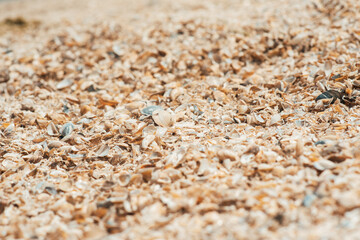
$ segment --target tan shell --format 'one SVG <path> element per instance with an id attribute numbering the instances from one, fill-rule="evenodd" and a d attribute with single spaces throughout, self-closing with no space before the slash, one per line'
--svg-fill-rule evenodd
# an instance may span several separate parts
<path id="1" fill-rule="evenodd" d="M 119 177 L 120 185 L 123 186 L 127 186 L 129 184 L 131 179 L 131 175 L 127 173 L 122 173 Z"/>
<path id="2" fill-rule="evenodd" d="M 222 161 L 226 159 L 229 159 L 233 161 L 237 160 L 237 154 L 234 152 L 230 150 L 226 149 L 222 149 L 217 152 L 218 159 Z"/>
<path id="3" fill-rule="evenodd" d="M 103 157 L 107 156 L 110 150 L 110 147 L 109 146 L 105 144 L 106 145 L 102 145 L 95 154 L 95 155 L 99 157 Z"/>
<path id="4" fill-rule="evenodd" d="M 163 127 L 169 127 L 173 126 L 174 122 L 174 116 L 173 114 L 168 112 L 169 111 L 161 110 L 155 110 L 152 115 L 152 117 L 155 123 L 160 126 Z"/>
<path id="5" fill-rule="evenodd" d="M 173 100 L 173 101 L 177 99 L 180 95 L 184 94 L 185 92 L 184 88 L 180 87 L 178 88 L 176 88 L 171 91 L 170 96 L 171 100 Z"/>
<path id="6" fill-rule="evenodd" d="M 271 126 L 276 125 L 280 123 L 282 119 L 280 114 L 275 114 L 271 117 L 270 122 L 269 126 L 270 125 Z"/>
<path id="7" fill-rule="evenodd" d="M 54 136 L 59 135 L 59 130 L 53 122 L 50 122 L 48 126 L 47 127 L 47 132 L 50 136 Z"/>
<path id="8" fill-rule="evenodd" d="M 248 113 L 249 109 L 247 105 L 240 105 L 238 108 L 238 113 L 240 114 L 244 114 Z"/>

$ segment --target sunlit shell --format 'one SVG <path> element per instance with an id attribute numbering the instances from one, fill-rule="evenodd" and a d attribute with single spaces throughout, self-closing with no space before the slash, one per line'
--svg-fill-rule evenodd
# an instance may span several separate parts
<path id="1" fill-rule="evenodd" d="M 326 61 L 324 65 L 324 68 L 326 76 L 329 77 L 332 71 L 332 62 L 330 61 Z"/>
<path id="2" fill-rule="evenodd" d="M 120 185 L 122 186 L 126 186 L 130 183 L 131 177 L 131 175 L 126 173 L 124 173 L 119 176 Z"/>
<path id="3" fill-rule="evenodd" d="M 280 124 L 280 123 L 282 119 L 280 114 L 275 114 L 271 116 L 270 122 L 270 126 L 271 126 L 275 125 Z"/>
<path id="4" fill-rule="evenodd" d="M 9 124 L 4 130 L 3 133 L 5 136 L 9 136 L 10 135 L 14 132 L 15 128 L 15 127 L 14 123 Z"/>
<path id="5" fill-rule="evenodd" d="M 240 114 L 244 114 L 248 113 L 249 109 L 246 105 L 242 105 L 238 106 L 238 113 Z"/>
<path id="6" fill-rule="evenodd" d="M 59 141 L 53 140 L 55 141 L 49 141 L 48 144 L 48 148 L 50 149 L 55 148 L 59 148 L 63 146 L 64 146 L 64 142 L 60 141 Z"/>
<path id="7" fill-rule="evenodd" d="M 110 150 L 110 147 L 109 146 L 105 144 L 106 145 L 102 145 L 95 154 L 96 156 L 100 157 L 104 157 L 108 155 Z"/>
<path id="8" fill-rule="evenodd" d="M 237 160 L 237 154 L 234 152 L 230 150 L 226 149 L 222 149 L 217 152 L 218 159 L 222 161 L 226 159 L 229 159 L 233 161 Z"/>
<path id="9" fill-rule="evenodd" d="M 88 105 L 83 105 L 80 107 L 80 111 L 81 115 L 83 115 L 92 110 L 91 109 Z"/>
<path id="10" fill-rule="evenodd" d="M 257 114 L 256 115 L 254 112 L 252 121 L 256 124 L 264 124 L 265 122 L 265 121 L 261 115 Z"/>
<path id="11" fill-rule="evenodd" d="M 173 114 L 168 112 L 169 111 L 161 110 L 156 110 L 152 113 L 152 117 L 155 123 L 160 126 L 163 127 L 169 127 L 173 126 L 174 122 L 174 118 Z"/>
<path id="12" fill-rule="evenodd" d="M 155 135 L 147 135 L 142 141 L 141 146 L 143 149 L 147 149 L 151 143 L 155 140 Z"/>
<path id="13" fill-rule="evenodd" d="M 118 45 L 114 45 L 112 48 L 113 52 L 118 56 L 120 56 L 124 55 L 125 51 L 121 48 L 122 47 Z"/>
<path id="14" fill-rule="evenodd" d="M 62 181 L 59 185 L 59 189 L 62 191 L 67 192 L 71 190 L 72 188 L 72 181 L 70 180 L 66 180 Z"/>
<path id="15" fill-rule="evenodd" d="M 138 186 L 141 184 L 142 184 L 143 180 L 142 174 L 134 174 L 131 176 L 130 183 L 128 184 L 132 184 Z"/>
<path id="16" fill-rule="evenodd" d="M 302 155 L 304 151 L 304 143 L 302 137 L 299 137 L 296 142 L 295 154 L 297 158 L 298 157 Z"/>
<path id="17" fill-rule="evenodd" d="M 34 106 L 35 108 L 35 104 L 33 100 L 26 98 L 28 99 L 24 99 L 21 103 L 21 110 L 29 111 L 33 111 L 35 110 Z"/>
<path id="18" fill-rule="evenodd" d="M 145 181 L 147 182 L 151 180 L 152 178 L 152 174 L 154 169 L 152 168 L 143 168 L 145 169 L 140 169 L 139 172 L 142 176 L 144 180 Z"/>
<path id="19" fill-rule="evenodd" d="M 322 171 L 327 169 L 331 169 L 335 168 L 336 165 L 332 162 L 328 160 L 324 159 L 321 159 L 321 160 L 314 162 L 313 165 L 317 170 Z"/>
<path id="20" fill-rule="evenodd" d="M 125 105 L 125 108 L 130 111 L 135 111 L 133 110 L 142 109 L 145 105 L 145 103 L 143 102 L 137 101 L 139 102 L 132 102 Z M 145 109 L 145 113 L 148 113 L 150 111 L 146 110 Z M 148 114 L 144 114 L 146 115 Z"/>
<path id="21" fill-rule="evenodd" d="M 71 79 L 67 79 L 67 78 L 63 80 L 56 85 L 56 88 L 60 90 L 68 87 L 73 86 L 71 85 L 75 82 Z"/>
<path id="22" fill-rule="evenodd" d="M 180 88 L 176 88 L 171 90 L 170 96 L 171 100 L 175 101 L 173 100 L 175 100 L 181 95 L 185 93 L 185 89 L 181 87 Z"/>

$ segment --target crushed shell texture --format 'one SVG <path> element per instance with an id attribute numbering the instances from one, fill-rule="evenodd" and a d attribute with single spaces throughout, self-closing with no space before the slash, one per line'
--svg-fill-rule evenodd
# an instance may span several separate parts
<path id="1" fill-rule="evenodd" d="M 229 0 L 189 1 L 106 0 L 100 1 L 32 1 L 0 1 L 0 239 L 341 239 L 360 239 L 360 221 L 360 2 L 356 0 L 298 0 L 237 1 Z"/>

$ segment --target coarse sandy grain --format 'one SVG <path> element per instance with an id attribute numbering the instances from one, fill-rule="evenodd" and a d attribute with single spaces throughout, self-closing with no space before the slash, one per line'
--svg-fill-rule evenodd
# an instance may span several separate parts
<path id="1" fill-rule="evenodd" d="M 359 239 L 360 233 L 360 98 L 360 2 L 356 0 L 220 0 L 201 1 L 181 0 L 175 1 L 157 0 L 103 0 L 23 1 L 0 2 L 0 239 L 298 239 Z"/>

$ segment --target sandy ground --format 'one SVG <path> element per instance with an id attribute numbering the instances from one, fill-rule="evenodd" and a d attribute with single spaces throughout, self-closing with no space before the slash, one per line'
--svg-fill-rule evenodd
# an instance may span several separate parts
<path id="1" fill-rule="evenodd" d="M 16 0 L 0 2 L 0 239 L 356 239 L 360 239 L 360 109 L 360 5 L 357 1 L 313 0 L 195 1 L 135 0 L 71 1 Z"/>

